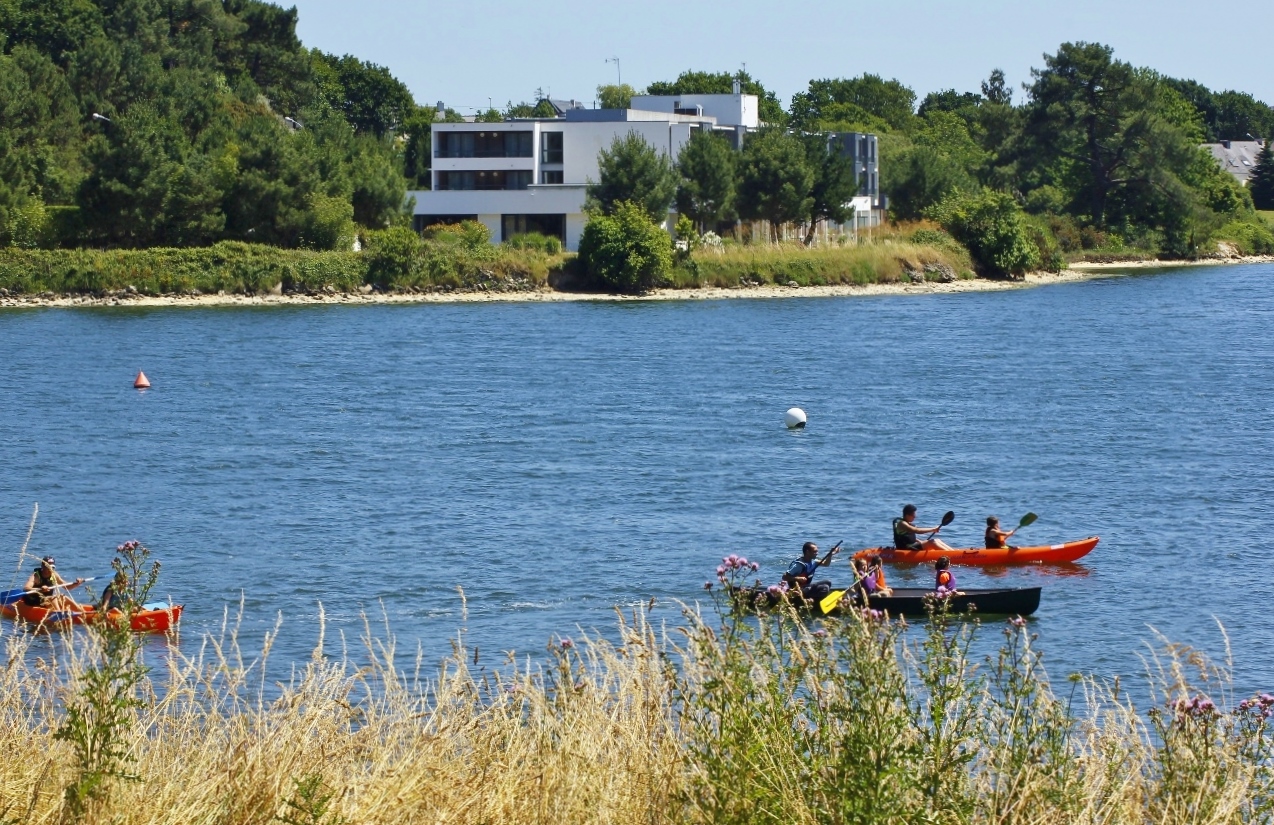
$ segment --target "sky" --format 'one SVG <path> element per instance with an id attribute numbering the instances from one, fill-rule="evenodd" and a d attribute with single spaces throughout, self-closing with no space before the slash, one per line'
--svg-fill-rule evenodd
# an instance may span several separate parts
<path id="1" fill-rule="evenodd" d="M 793 93 L 804 90 L 812 78 L 857 76 L 868 72 L 899 80 L 916 90 L 918 102 L 929 90 L 975 91 L 993 68 L 1002 68 L 1017 91 L 1046 54 L 1068 41 L 1094 41 L 1113 46 L 1117 58 L 1173 76 L 1194 79 L 1215 90 L 1237 89 L 1274 104 L 1274 76 L 1259 40 L 1274 29 L 1274 1 L 1218 6 L 1201 1 L 1070 0 L 1063 2 L 1003 0 L 782 3 L 742 0 L 732 2 L 568 0 L 541 2 L 362 0 L 274 0 L 299 9 L 299 33 L 304 45 L 381 64 L 409 86 L 419 104 L 442 102 L 464 114 L 513 101 L 533 101 L 538 88 L 564 99 L 594 100 L 597 85 L 621 80 L 639 89 L 653 81 L 674 79 L 682 70 L 733 71 L 743 66 L 787 105 Z"/>

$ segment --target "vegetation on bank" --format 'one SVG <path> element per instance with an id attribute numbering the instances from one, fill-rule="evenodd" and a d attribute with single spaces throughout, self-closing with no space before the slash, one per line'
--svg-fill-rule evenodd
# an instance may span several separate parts
<path id="1" fill-rule="evenodd" d="M 367 639 L 361 662 L 329 655 L 322 642 L 286 686 L 267 685 L 265 662 L 242 658 L 234 636 L 168 653 L 164 672 L 125 683 L 116 698 L 102 693 L 101 676 L 133 672 L 141 646 L 106 649 L 103 635 L 89 629 L 65 634 L 36 656 L 31 635 L 8 633 L 0 680 L 0 747 L 19 757 L 0 762 L 0 821 L 148 823 L 231 822 L 356 823 L 427 821 L 598 823 L 966 823 L 1241 824 L 1269 822 L 1274 812 L 1274 695 L 1237 700 L 1227 694 L 1227 674 L 1181 646 L 1166 646 L 1149 670 L 1150 707 L 1137 710 L 1120 685 L 1078 677 L 1056 686 L 1049 680 L 1028 624 L 1018 618 L 998 625 L 937 620 L 916 628 L 863 611 L 812 623 L 793 616 L 703 615 L 689 608 L 672 634 L 655 630 L 644 612 L 622 620 L 613 639 L 554 637 L 541 665 L 489 659 L 463 644 L 437 669 L 399 658 L 393 640 Z M 96 743 L 114 757 L 80 753 L 63 720 L 65 708 L 115 708 Z M 975 633 L 1004 633 L 999 653 L 982 662 L 969 651 Z"/>

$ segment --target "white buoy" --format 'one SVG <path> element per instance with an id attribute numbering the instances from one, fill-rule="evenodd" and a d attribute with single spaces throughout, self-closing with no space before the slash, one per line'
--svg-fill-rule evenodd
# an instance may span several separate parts
<path id="1" fill-rule="evenodd" d="M 787 410 L 784 416 L 784 423 L 788 429 L 803 429 L 806 425 L 806 414 L 802 409 L 794 407 Z"/>

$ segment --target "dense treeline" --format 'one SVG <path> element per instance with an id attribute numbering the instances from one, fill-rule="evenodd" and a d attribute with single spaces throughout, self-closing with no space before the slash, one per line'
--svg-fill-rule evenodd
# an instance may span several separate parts
<path id="1" fill-rule="evenodd" d="M 428 187 L 434 108 L 416 105 L 406 87 L 382 66 L 305 49 L 296 36 L 297 13 L 259 0 L 0 0 L 0 246 L 181 247 L 236 241 L 312 249 L 347 248 L 358 230 L 401 223 L 406 189 Z M 1197 147 L 1202 141 L 1274 135 L 1272 107 L 1238 91 L 1219 92 L 1130 65 L 1099 44 L 1066 43 L 1045 59 L 1018 95 L 998 69 L 974 93 L 947 89 L 921 97 L 900 82 L 873 75 L 812 80 L 785 110 L 774 93 L 745 72 L 690 72 L 648 86 L 654 94 L 728 93 L 735 81 L 760 98 L 760 115 L 768 127 L 750 138 L 740 154 L 705 139 L 692 144 L 674 171 L 673 202 L 701 227 L 738 218 L 804 225 L 808 241 L 821 221 L 842 219 L 843 198 L 858 186 L 812 132 L 867 131 L 880 135 L 882 188 L 894 220 L 934 219 L 953 231 L 991 227 L 1011 249 L 1026 250 L 1013 233 L 1031 235 L 1030 254 L 992 253 L 1016 271 L 1080 250 L 1130 248 L 1167 255 L 1195 255 L 1219 238 L 1233 239 L 1245 252 L 1274 250 L 1274 237 L 1252 208 L 1274 208 L 1274 169 L 1260 168 L 1246 191 Z M 481 113 L 481 120 L 553 114 L 543 99 Z M 625 106 L 638 89 L 604 85 L 597 94 L 605 106 Z"/>
<path id="2" fill-rule="evenodd" d="M 412 147 L 399 139 L 402 130 L 423 117 L 405 86 L 385 69 L 348 56 L 339 58 L 303 48 L 296 35 L 297 12 L 255 0 L 11 0 L 0 3 L 0 233 L 16 245 L 186 246 L 238 239 L 288 247 L 339 248 L 352 241 L 356 226 L 383 227 L 400 215 L 406 188 L 404 165 Z"/>

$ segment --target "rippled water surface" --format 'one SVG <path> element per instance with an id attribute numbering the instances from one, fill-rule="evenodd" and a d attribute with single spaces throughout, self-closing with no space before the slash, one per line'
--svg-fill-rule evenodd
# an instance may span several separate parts
<path id="1" fill-rule="evenodd" d="M 1012 524 L 1029 509 L 1041 516 L 1020 538 L 1045 543 L 1099 534 L 1103 541 L 1079 568 L 965 571 L 960 583 L 1044 584 L 1043 604 L 1034 622 L 1054 673 L 1137 674 L 1152 630 L 1222 653 L 1218 619 L 1229 631 L 1240 689 L 1274 686 L 1274 656 L 1267 641 L 1274 442 L 1274 267 L 1191 268 L 1011 292 L 931 296 L 666 302 L 4 311 L 0 317 L 5 386 L 0 396 L 0 549 L 9 586 L 33 502 L 41 507 L 32 553 L 55 553 L 64 574 L 105 573 L 115 543 L 140 537 L 165 563 L 161 590 L 186 603 L 182 645 L 192 646 L 244 598 L 245 637 L 258 638 L 284 614 L 275 658 L 302 660 L 315 642 L 320 601 L 335 632 L 361 634 L 360 611 L 385 609 L 401 645 L 439 656 L 463 624 L 481 649 L 537 652 L 551 635 L 614 627 L 612 608 L 657 598 L 656 617 L 677 620 L 676 600 L 694 600 L 726 551 L 758 559 L 771 580 L 805 540 L 863 546 L 887 542 L 891 517 L 909 500 L 928 524 L 949 508 L 960 515 L 942 536 L 959 546 L 977 543 L 989 512 Z M 781 413 L 794 404 L 809 412 L 807 431 L 784 431 Z M 930 582 L 930 571 L 898 569 L 891 582 Z M 138 368 L 154 381 L 150 392 L 130 389 Z"/>

